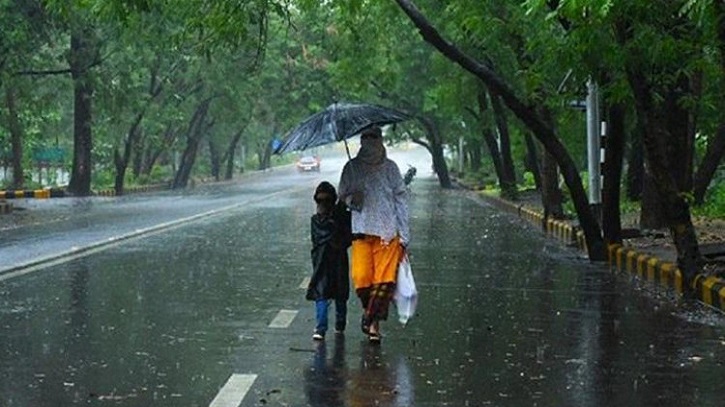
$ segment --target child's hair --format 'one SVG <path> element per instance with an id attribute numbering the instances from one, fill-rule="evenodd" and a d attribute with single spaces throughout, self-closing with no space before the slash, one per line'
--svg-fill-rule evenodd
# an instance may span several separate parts
<path id="1" fill-rule="evenodd" d="M 320 194 L 326 194 L 330 195 L 333 202 L 337 201 L 337 195 L 335 187 L 330 183 L 326 181 L 322 181 L 316 188 L 313 197 L 314 201 L 319 203 L 318 196 Z"/>

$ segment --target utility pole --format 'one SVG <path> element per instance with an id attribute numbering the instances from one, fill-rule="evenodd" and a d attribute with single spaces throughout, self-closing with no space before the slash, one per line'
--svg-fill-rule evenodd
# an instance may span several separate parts
<path id="1" fill-rule="evenodd" d="M 598 84 L 590 79 L 587 84 L 588 92 L 586 102 L 587 132 L 588 170 L 588 181 L 589 185 L 588 194 L 590 206 L 601 225 L 601 159 L 600 126 L 599 97 Z"/>

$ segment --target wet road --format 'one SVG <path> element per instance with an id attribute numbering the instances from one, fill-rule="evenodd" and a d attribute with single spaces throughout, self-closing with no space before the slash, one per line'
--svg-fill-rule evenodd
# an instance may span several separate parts
<path id="1" fill-rule="evenodd" d="M 89 203 L 84 213 L 62 215 L 41 238 L 42 225 L 4 230 L 0 256 L 22 246 L 27 253 L 47 252 L 98 241 L 215 210 L 205 217 L 105 247 L 94 253 L 0 280 L 0 406 L 118 405 L 123 406 L 327 406 L 723 406 L 720 388 L 725 379 L 725 324 L 722 317 L 692 304 L 681 304 L 581 259 L 578 253 L 547 240 L 529 226 L 472 198 L 467 192 L 440 190 L 416 154 L 395 156 L 402 169 L 409 158 L 420 170 L 412 191 L 412 265 L 421 295 L 417 317 L 404 329 L 394 319 L 383 325 L 383 345 L 370 347 L 355 327 L 360 315 L 356 300 L 350 300 L 349 328 L 345 336 L 329 336 L 322 345 L 311 342 L 314 312 L 301 287 L 309 273 L 309 217 L 313 210 L 311 192 L 320 179 L 337 180 L 339 167 L 331 161 L 320 175 L 277 171 L 197 194 L 182 196 L 166 194 Z M 14 263 L 29 259 L 17 253 Z"/>

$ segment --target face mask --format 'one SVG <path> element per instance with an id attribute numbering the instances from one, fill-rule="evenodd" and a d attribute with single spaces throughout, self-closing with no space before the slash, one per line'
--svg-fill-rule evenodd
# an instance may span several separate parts
<path id="1" fill-rule="evenodd" d="M 321 214 L 326 214 L 331 212 L 333 207 L 334 207 L 334 202 L 331 200 L 326 200 L 328 199 L 324 200 L 317 201 L 317 212 Z"/>
<path id="2" fill-rule="evenodd" d="M 385 157 L 385 148 L 381 138 L 361 138 L 361 147 L 358 156 L 365 162 L 369 164 L 377 164 L 381 162 Z"/>

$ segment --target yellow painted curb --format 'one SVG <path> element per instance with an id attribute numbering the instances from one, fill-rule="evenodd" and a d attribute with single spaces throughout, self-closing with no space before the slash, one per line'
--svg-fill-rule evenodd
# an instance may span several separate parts
<path id="1" fill-rule="evenodd" d="M 682 273 L 675 263 L 663 261 L 647 253 L 640 253 L 631 248 L 618 244 L 609 244 L 607 248 L 608 260 L 610 267 L 620 272 L 628 272 L 655 284 L 670 288 L 680 295 L 684 292 Z M 493 199 L 501 203 L 521 218 L 541 228 L 546 235 L 552 236 L 568 243 L 575 243 L 582 251 L 586 252 L 586 241 L 584 232 L 564 221 L 549 219 L 544 220 L 543 214 L 535 210 L 497 198 L 486 196 L 487 199 Z M 720 311 L 725 313 L 725 279 L 698 275 L 693 280 L 692 287 L 696 294 L 698 299 Z"/>
<path id="2" fill-rule="evenodd" d="M 51 193 L 49 189 L 40 189 L 38 190 L 4 190 L 0 191 L 0 199 L 15 199 L 30 198 L 43 199 L 50 198 L 50 193 Z"/>
<path id="3" fill-rule="evenodd" d="M 659 274 L 657 270 L 658 270 L 659 261 L 656 257 L 652 257 L 648 259 L 646 269 L 647 273 L 647 277 L 650 281 L 655 282 L 659 282 L 661 279 Z"/>
<path id="4" fill-rule="evenodd" d="M 639 254 L 638 256 L 637 254 L 636 269 L 636 274 L 642 278 L 646 278 L 647 274 L 646 272 L 647 270 L 647 263 L 650 258 L 652 258 L 648 255 L 644 254 Z"/>

